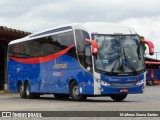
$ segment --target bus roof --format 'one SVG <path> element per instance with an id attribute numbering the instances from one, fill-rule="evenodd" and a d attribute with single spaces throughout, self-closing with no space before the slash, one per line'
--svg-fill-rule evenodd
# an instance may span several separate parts
<path id="1" fill-rule="evenodd" d="M 45 30 L 35 33 L 23 38 L 16 40 L 10 42 L 9 44 L 13 44 L 18 43 L 24 41 L 31 40 L 36 38 L 43 37 L 53 34 L 57 33 L 61 31 L 73 30 L 77 29 L 81 29 L 86 31 L 90 33 L 91 34 L 95 33 L 96 34 L 129 34 L 127 35 L 133 34 L 137 34 L 135 30 L 133 28 L 117 24 L 105 22 L 90 22 L 86 23 L 74 23 L 61 26 L 56 27 L 49 29 Z"/>

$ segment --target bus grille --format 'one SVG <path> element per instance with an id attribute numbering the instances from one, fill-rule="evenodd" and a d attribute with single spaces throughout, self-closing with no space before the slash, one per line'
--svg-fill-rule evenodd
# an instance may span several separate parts
<path id="1" fill-rule="evenodd" d="M 111 86 L 121 87 L 122 86 L 136 86 L 136 83 L 130 83 L 122 84 L 114 83 L 110 83 Z"/>

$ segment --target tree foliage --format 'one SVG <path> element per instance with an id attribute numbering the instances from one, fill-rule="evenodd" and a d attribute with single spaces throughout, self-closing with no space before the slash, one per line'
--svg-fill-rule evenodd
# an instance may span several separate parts
<path id="1" fill-rule="evenodd" d="M 146 49 L 147 48 L 144 43 L 141 43 L 144 54 Z M 145 39 L 144 36 L 140 36 L 140 40 L 144 40 Z"/>

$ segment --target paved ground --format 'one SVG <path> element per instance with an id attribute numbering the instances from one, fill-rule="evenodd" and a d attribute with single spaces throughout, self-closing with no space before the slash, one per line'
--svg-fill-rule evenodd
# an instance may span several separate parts
<path id="1" fill-rule="evenodd" d="M 72 99 L 64 100 L 58 100 L 53 97 L 53 95 L 44 95 L 39 99 L 21 99 L 17 93 L 9 93 L 1 94 L 0 97 L 0 111 L 160 111 L 160 86 L 146 86 L 144 94 L 138 94 L 128 95 L 128 97 L 122 102 L 115 102 L 111 99 L 108 97 L 90 97 L 84 102 L 77 102 L 70 100 Z M 85 119 L 87 120 L 89 118 L 75 118 L 78 119 Z M 158 120 L 160 118 L 146 118 L 149 119 L 156 119 Z M 113 118 L 111 119 L 119 120 L 119 118 Z M 141 120 L 142 119 L 144 119 L 142 117 L 140 118 L 135 118 Z M 59 117 L 54 119 L 60 119 Z M 51 118 L 45 118 L 48 119 L 53 119 Z M 98 119 L 104 119 L 102 118 L 97 118 Z M 130 118 L 130 119 L 134 119 L 134 118 Z M 63 119 L 65 119 L 65 118 L 60 118 Z M 67 119 L 71 119 L 69 118 L 67 118 Z M 95 118 L 93 118 L 93 119 L 97 119 Z"/>

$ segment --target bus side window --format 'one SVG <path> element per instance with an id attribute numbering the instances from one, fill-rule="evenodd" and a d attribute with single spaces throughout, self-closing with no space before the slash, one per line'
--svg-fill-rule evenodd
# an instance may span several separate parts
<path id="1" fill-rule="evenodd" d="M 91 55 L 92 57 L 91 50 L 91 45 L 86 45 L 85 48 L 85 67 L 89 67 L 87 66 L 91 67 L 92 65 L 92 59 Z"/>
<path id="2" fill-rule="evenodd" d="M 78 57 L 80 62 L 82 66 L 86 67 L 86 63 L 85 58 L 86 58 L 85 53 L 85 48 L 88 43 L 87 44 L 86 39 L 89 39 L 90 38 L 88 33 L 85 31 L 78 29 L 76 31 L 75 29 L 76 37 L 77 47 Z"/>

